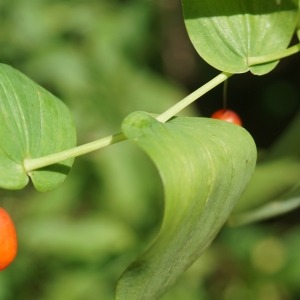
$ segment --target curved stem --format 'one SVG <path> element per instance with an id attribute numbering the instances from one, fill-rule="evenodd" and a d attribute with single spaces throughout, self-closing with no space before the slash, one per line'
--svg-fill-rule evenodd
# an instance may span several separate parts
<path id="1" fill-rule="evenodd" d="M 182 110 L 200 97 L 218 85 L 226 80 L 234 74 L 231 73 L 223 72 L 217 76 L 207 83 L 192 93 L 190 94 L 179 102 L 163 113 L 156 118 L 159 121 L 164 123 L 165 122 Z"/>
<path id="2" fill-rule="evenodd" d="M 123 133 L 118 133 L 111 136 L 106 137 L 96 141 L 89 143 L 70 149 L 66 150 L 50 155 L 38 158 L 32 159 L 28 159 L 30 158 L 24 160 L 24 168 L 27 173 L 36 169 L 44 167 L 67 159 L 76 157 L 99 149 L 122 141 L 127 140 Z M 216 86 L 229 78 L 234 74 L 223 72 L 217 76 L 213 79 L 186 97 L 169 109 L 160 115 L 156 119 L 159 121 L 164 123 L 183 109 L 187 106 L 212 89 Z"/>
<path id="3" fill-rule="evenodd" d="M 255 65 L 260 64 L 266 63 L 278 60 L 282 58 L 290 56 L 299 52 L 300 52 L 300 43 L 291 47 L 280 52 L 268 55 L 256 57 L 249 57 L 248 60 L 248 65 L 251 66 Z"/>
<path id="4" fill-rule="evenodd" d="M 32 159 L 24 159 L 24 167 L 27 172 L 56 163 L 64 160 L 82 155 L 116 143 L 117 143 L 127 139 L 122 133 L 118 133 L 113 135 L 97 140 L 93 142 L 89 143 L 70 149 L 66 150 L 50 155 L 38 158 Z"/>
<path id="5" fill-rule="evenodd" d="M 111 136 L 67 150 L 50 155 L 34 159 L 24 159 L 24 170 L 27 172 L 53 164 L 64 160 L 70 158 L 76 157 L 125 140 L 127 139 L 122 133 L 118 133 Z M 207 83 L 186 97 L 156 118 L 160 122 L 164 123 L 193 102 L 212 89 L 232 76 L 232 73 L 223 72 Z M 300 43 L 278 53 L 257 57 L 248 57 L 248 66 L 256 65 L 278 60 L 285 57 L 292 55 L 300 51 Z"/>

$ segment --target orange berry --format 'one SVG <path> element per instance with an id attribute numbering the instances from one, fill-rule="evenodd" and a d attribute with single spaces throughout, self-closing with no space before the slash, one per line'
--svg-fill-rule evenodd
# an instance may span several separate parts
<path id="1" fill-rule="evenodd" d="M 0 271 L 4 270 L 14 259 L 16 255 L 17 251 L 17 238 L 15 228 L 12 220 L 9 215 L 4 209 L 0 207 Z"/>
<path id="2" fill-rule="evenodd" d="M 242 126 L 242 122 L 240 118 L 234 111 L 226 109 L 221 109 L 217 111 L 210 117 L 212 118 L 221 120 L 233 123 L 237 125 Z"/>

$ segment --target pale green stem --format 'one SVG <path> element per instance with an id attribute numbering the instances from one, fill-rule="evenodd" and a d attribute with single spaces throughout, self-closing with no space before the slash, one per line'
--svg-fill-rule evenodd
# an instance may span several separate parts
<path id="1" fill-rule="evenodd" d="M 207 83 L 195 91 L 179 102 L 163 113 L 156 118 L 159 121 L 164 123 L 165 122 L 182 110 L 193 102 L 212 89 L 229 78 L 229 77 L 233 75 L 232 73 L 223 72 L 217 76 Z"/>
<path id="2" fill-rule="evenodd" d="M 248 60 L 248 64 L 249 66 L 261 64 L 270 62 L 278 60 L 282 58 L 290 56 L 299 52 L 300 50 L 300 43 L 291 47 L 280 52 L 268 55 L 256 57 L 249 57 Z"/>
<path id="3" fill-rule="evenodd" d="M 24 168 L 27 173 L 33 170 L 47 166 L 67 159 L 76 157 L 99 149 L 122 141 L 127 140 L 123 133 L 118 133 L 90 143 L 89 143 L 67 150 L 50 155 L 38 158 L 32 159 L 28 158 L 24 160 Z M 191 94 L 179 102 L 162 114 L 157 117 L 157 120 L 164 123 L 194 101 L 234 74 L 223 72 Z"/>
<path id="4" fill-rule="evenodd" d="M 99 149 L 127 139 L 122 133 L 117 133 L 117 134 L 80 146 L 67 150 L 50 155 L 34 159 L 26 159 L 24 162 L 24 170 L 27 172 L 53 164 L 64 160 L 70 158 L 76 157 Z M 190 104 L 215 87 L 226 80 L 234 74 L 223 72 L 222 73 L 186 97 L 169 109 L 157 117 L 157 120 L 163 123 L 167 121 Z M 300 51 L 300 43 L 278 53 L 259 57 L 252 57 L 248 58 L 248 66 L 256 65 L 278 60 L 285 57 L 292 55 Z"/>
<path id="5" fill-rule="evenodd" d="M 27 172 L 59 162 L 64 160 L 82 155 L 116 143 L 126 140 L 126 137 L 121 133 L 117 133 L 117 134 L 100 139 L 77 147 L 66 150 L 50 155 L 38 158 L 32 159 L 24 159 L 24 167 Z"/>
<path id="6" fill-rule="evenodd" d="M 228 81 L 227 79 L 224 83 L 223 88 L 223 109 L 226 110 L 227 108 L 227 95 L 228 85 Z"/>

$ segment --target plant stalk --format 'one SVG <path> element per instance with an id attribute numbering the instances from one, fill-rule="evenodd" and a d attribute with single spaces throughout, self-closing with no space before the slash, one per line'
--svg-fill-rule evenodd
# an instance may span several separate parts
<path id="1" fill-rule="evenodd" d="M 82 155 L 119 142 L 126 140 L 126 138 L 121 132 L 116 134 L 112 135 L 93 142 L 89 143 L 67 150 L 43 157 L 32 159 L 24 159 L 24 170 L 27 172 L 53 164 L 64 160 Z M 180 101 L 156 118 L 160 122 L 164 123 L 174 116 L 186 107 L 212 89 L 232 76 L 232 73 L 223 72 Z M 266 63 L 278 60 L 282 58 L 287 57 L 300 52 L 300 43 L 289 48 L 277 53 L 258 57 L 248 57 L 248 64 L 250 66 Z"/>
<path id="2" fill-rule="evenodd" d="M 299 52 L 300 50 L 300 43 L 297 44 L 291 47 L 280 52 L 268 55 L 256 57 L 249 57 L 248 60 L 248 65 L 251 66 L 266 63 L 274 61 L 290 56 Z"/>
<path id="3" fill-rule="evenodd" d="M 38 169 L 67 159 L 76 157 L 99 149 L 122 141 L 126 140 L 126 137 L 121 132 L 116 134 L 112 135 L 93 142 L 89 143 L 70 149 L 46 156 L 32 159 L 28 158 L 24 160 L 24 168 L 27 173 L 36 169 Z M 183 109 L 213 88 L 227 79 L 234 74 L 223 72 L 217 76 L 213 79 L 186 97 L 169 109 L 160 115 L 156 119 L 159 121 L 164 123 Z"/>
<path id="4" fill-rule="evenodd" d="M 233 75 L 232 73 L 224 72 L 223 72 L 217 76 L 186 97 L 166 111 L 157 117 L 156 119 L 161 122 L 164 123 L 179 112 L 196 100 L 215 87 L 226 80 Z"/>
<path id="5" fill-rule="evenodd" d="M 24 159 L 24 167 L 27 172 L 53 164 L 64 160 L 82 155 L 99 149 L 119 142 L 126 140 L 126 137 L 121 132 L 116 134 L 112 135 L 92 142 L 66 150 L 50 155 L 38 158 L 32 159 Z"/>

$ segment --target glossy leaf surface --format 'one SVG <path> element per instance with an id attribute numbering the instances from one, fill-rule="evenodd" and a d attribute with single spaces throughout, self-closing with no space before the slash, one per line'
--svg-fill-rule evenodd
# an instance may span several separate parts
<path id="1" fill-rule="evenodd" d="M 0 65 L 0 139 L 1 143 L 0 152 L 0 187 L 7 189 L 20 189 L 27 185 L 30 176 L 35 187 L 40 191 L 46 191 L 54 188 L 64 181 L 74 160 L 72 159 L 47 167 L 26 174 L 23 163 L 26 158 L 36 158 L 55 153 L 75 146 L 76 142 L 76 133 L 72 118 L 66 106 L 57 98 L 18 71 L 7 65 Z"/>
<path id="2" fill-rule="evenodd" d="M 299 4 L 297 0 L 233 0 L 229 1 L 225 0 L 182 0 L 185 22 L 189 36 L 195 48 L 202 58 L 214 67 L 220 70 L 232 73 L 243 73 L 250 69 L 252 73 L 259 75 L 267 73 L 275 67 L 278 62 L 273 62 L 257 66 L 253 66 L 249 67 L 247 62 L 249 57 L 257 57 L 279 52 L 287 47 L 292 37 L 297 23 L 297 19 Z"/>
<path id="3" fill-rule="evenodd" d="M 130 140 L 140 147 L 151 157 L 158 169 L 164 186 L 165 196 L 165 209 L 162 227 L 155 241 L 144 254 L 140 257 L 125 271 L 120 280 L 117 289 L 117 299 L 158 299 L 176 280 L 201 254 L 208 246 L 214 238 L 226 220 L 234 205 L 250 179 L 256 162 L 256 148 L 252 138 L 247 131 L 239 126 L 230 123 L 212 119 L 177 117 L 164 124 L 159 122 L 149 114 L 141 112 L 137 112 L 128 116 L 123 122 L 122 131 Z"/>

